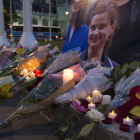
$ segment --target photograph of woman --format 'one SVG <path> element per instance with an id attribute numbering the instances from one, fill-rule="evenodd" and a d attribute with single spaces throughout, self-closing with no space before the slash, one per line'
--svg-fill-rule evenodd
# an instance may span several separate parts
<path id="1" fill-rule="evenodd" d="M 117 23 L 116 22 L 118 19 L 117 4 L 112 0 L 100 0 L 100 2 L 98 2 L 96 7 L 93 12 L 90 18 L 89 30 L 88 39 L 88 45 L 89 45 L 88 49 L 81 53 L 80 57 L 82 62 L 83 61 L 92 58 L 98 58 L 98 59 L 104 66 L 108 67 L 115 68 L 118 64 L 112 60 L 106 55 L 111 45 L 112 39 L 114 33 L 114 29 L 115 29 Z"/>
<path id="2" fill-rule="evenodd" d="M 140 61 L 140 20 L 140 0 L 115 0 L 115 1 L 117 5 L 117 9 L 119 16 L 118 24 L 118 28 L 115 29 L 114 37 L 113 38 L 111 47 L 108 54 L 109 57 L 121 65 L 122 65 L 125 63 L 129 63 L 136 60 L 139 61 Z M 85 22 L 88 26 L 90 25 L 89 21 L 92 14 L 96 6 L 101 0 L 95 0 L 95 3 L 92 4 L 87 13 L 86 17 Z"/>

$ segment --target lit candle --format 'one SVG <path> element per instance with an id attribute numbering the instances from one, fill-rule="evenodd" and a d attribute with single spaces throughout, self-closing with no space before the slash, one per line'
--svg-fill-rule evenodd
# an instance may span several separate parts
<path id="1" fill-rule="evenodd" d="M 137 129 L 139 132 L 140 130 L 140 124 L 138 124 Z"/>
<path id="2" fill-rule="evenodd" d="M 111 96 L 109 95 L 104 95 L 103 98 L 103 104 L 109 104 L 111 100 Z"/>
<path id="3" fill-rule="evenodd" d="M 96 90 L 92 92 L 92 99 L 93 103 L 99 102 L 100 100 L 100 92 L 97 90 Z"/>
<path id="4" fill-rule="evenodd" d="M 74 71 L 70 69 L 66 69 L 64 70 L 63 71 L 63 86 L 65 84 L 69 81 L 74 78 L 73 72 Z"/>
<path id="5" fill-rule="evenodd" d="M 114 113 L 114 109 L 111 114 L 110 112 L 108 115 L 109 118 L 114 119 L 115 119 L 117 115 L 118 114 Z"/>
<path id="6" fill-rule="evenodd" d="M 92 97 L 91 99 L 90 94 L 87 98 L 86 96 L 86 101 L 91 102 L 92 101 Z"/>
<path id="7" fill-rule="evenodd" d="M 25 68 L 22 72 L 24 76 L 28 75 L 28 70 L 26 69 Z"/>
<path id="8" fill-rule="evenodd" d="M 123 124 L 126 124 L 130 126 L 133 124 L 133 120 L 131 119 L 127 116 L 128 117 L 123 119 Z"/>
<path id="9" fill-rule="evenodd" d="M 81 104 L 81 102 L 76 99 L 76 102 L 79 104 Z"/>
<path id="10" fill-rule="evenodd" d="M 89 105 L 88 103 L 88 109 L 95 109 L 95 104 L 93 104 L 92 101 Z"/>
<path id="11" fill-rule="evenodd" d="M 32 72 L 30 75 L 31 80 L 32 79 L 35 79 L 35 74 Z"/>
<path id="12" fill-rule="evenodd" d="M 26 82 L 29 82 L 31 80 L 29 76 L 26 77 Z"/>

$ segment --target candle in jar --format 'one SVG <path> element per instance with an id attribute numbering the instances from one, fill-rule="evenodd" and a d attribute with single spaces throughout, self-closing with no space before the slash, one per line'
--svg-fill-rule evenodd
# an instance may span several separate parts
<path id="1" fill-rule="evenodd" d="M 111 100 L 111 96 L 109 95 L 104 95 L 103 98 L 103 104 L 109 104 Z"/>
<path id="2" fill-rule="evenodd" d="M 92 101 L 89 105 L 88 103 L 88 109 L 95 109 L 95 104 L 93 104 Z"/>
<path id="3" fill-rule="evenodd" d="M 25 68 L 22 72 L 24 76 L 28 75 L 28 70 L 26 69 Z"/>
<path id="4" fill-rule="evenodd" d="M 26 77 L 26 82 L 29 82 L 31 80 L 29 76 Z"/>
<path id="5" fill-rule="evenodd" d="M 66 83 L 74 78 L 73 72 L 74 71 L 70 69 L 66 69 L 64 70 L 63 71 L 63 85 L 66 84 Z"/>
<path id="6" fill-rule="evenodd" d="M 115 119 L 117 115 L 118 114 L 114 113 L 114 109 L 112 112 L 108 114 L 108 117 L 112 119 Z"/>
<path id="7" fill-rule="evenodd" d="M 92 99 L 93 103 L 99 102 L 100 100 L 100 92 L 97 90 L 96 90 L 92 92 Z"/>
<path id="8" fill-rule="evenodd" d="M 87 98 L 86 96 L 86 101 L 91 102 L 92 101 L 92 97 L 91 99 L 90 94 Z"/>
<path id="9" fill-rule="evenodd" d="M 31 80 L 32 79 L 35 79 L 35 74 L 32 72 L 30 75 Z"/>
<path id="10" fill-rule="evenodd" d="M 140 130 L 140 124 L 138 124 L 137 129 L 139 132 Z"/>
<path id="11" fill-rule="evenodd" d="M 128 117 L 123 119 L 123 124 L 126 124 L 130 126 L 133 124 L 133 120 L 131 119 L 127 116 Z"/>

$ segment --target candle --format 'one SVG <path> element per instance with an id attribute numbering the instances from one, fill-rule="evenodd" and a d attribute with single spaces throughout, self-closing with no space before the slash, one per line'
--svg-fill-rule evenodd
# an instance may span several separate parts
<path id="1" fill-rule="evenodd" d="M 104 95 L 103 98 L 103 104 L 109 104 L 111 100 L 111 96 L 109 95 Z"/>
<path id="2" fill-rule="evenodd" d="M 88 109 L 95 109 L 95 104 L 93 104 L 92 101 L 89 105 L 88 103 Z"/>
<path id="3" fill-rule="evenodd" d="M 93 103 L 101 101 L 100 100 L 100 92 L 97 90 L 96 90 L 92 92 L 92 99 Z"/>
<path id="4" fill-rule="evenodd" d="M 26 77 L 26 82 L 29 82 L 31 80 L 29 76 Z"/>
<path id="5" fill-rule="evenodd" d="M 76 99 L 76 102 L 81 105 L 81 102 Z"/>
<path id="6" fill-rule="evenodd" d="M 87 98 L 86 96 L 86 101 L 91 102 L 92 101 L 92 97 L 91 99 L 90 94 Z"/>
<path id="7" fill-rule="evenodd" d="M 115 119 L 117 115 L 118 114 L 114 113 L 114 109 L 112 112 L 108 114 L 108 117 L 112 119 Z"/>
<path id="8" fill-rule="evenodd" d="M 131 126 L 133 122 L 134 121 L 127 116 L 128 117 L 123 119 L 123 124 L 127 124 L 127 125 Z"/>
<path id="9" fill-rule="evenodd" d="M 28 73 L 27 69 L 24 69 L 22 72 L 24 76 L 28 75 Z"/>
<path id="10" fill-rule="evenodd" d="M 30 75 L 31 80 L 32 79 L 35 79 L 35 74 L 32 72 Z"/>
<path id="11" fill-rule="evenodd" d="M 69 81 L 74 78 L 73 72 L 74 71 L 70 69 L 66 69 L 64 70 L 63 71 L 63 86 L 65 84 Z"/>
<path id="12" fill-rule="evenodd" d="M 140 124 L 138 124 L 137 129 L 139 132 L 140 130 Z"/>

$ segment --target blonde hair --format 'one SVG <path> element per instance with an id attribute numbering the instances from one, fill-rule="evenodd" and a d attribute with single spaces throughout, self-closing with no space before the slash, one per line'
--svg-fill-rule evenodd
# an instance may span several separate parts
<path id="1" fill-rule="evenodd" d="M 117 5 L 115 1 L 116 0 L 98 0 L 97 5 L 93 12 L 92 13 L 91 17 L 90 18 L 90 24 L 92 19 L 95 15 L 107 12 L 110 17 L 111 24 L 112 24 L 118 20 L 119 19 L 119 15 L 117 11 Z M 110 36 L 109 41 L 106 42 L 105 48 L 105 52 L 107 55 L 111 46 L 114 34 L 113 34 L 111 35 Z"/>

